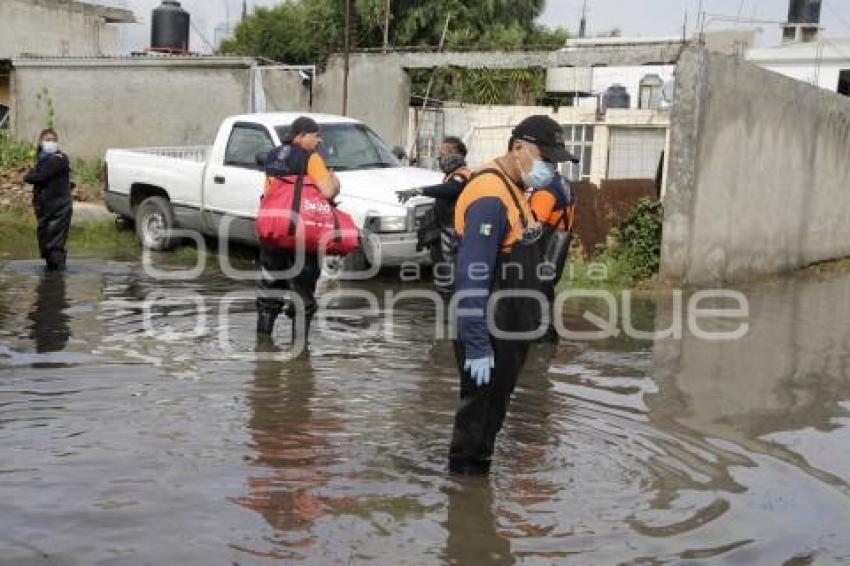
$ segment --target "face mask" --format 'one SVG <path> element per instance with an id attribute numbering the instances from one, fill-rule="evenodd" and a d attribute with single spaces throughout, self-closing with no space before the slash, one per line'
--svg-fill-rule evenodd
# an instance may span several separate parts
<path id="1" fill-rule="evenodd" d="M 59 146 L 58 142 L 54 141 L 46 141 L 41 143 L 41 148 L 44 153 L 51 154 L 56 154 L 59 150 Z"/>
<path id="2" fill-rule="evenodd" d="M 527 187 L 532 188 L 542 188 L 548 186 L 554 177 L 555 171 L 555 165 L 539 159 L 532 159 L 532 167 L 531 171 L 523 173 L 522 178 Z M 525 148 L 526 153 L 531 157 L 531 153 Z"/>
<path id="3" fill-rule="evenodd" d="M 441 155 L 438 160 L 439 167 L 442 172 L 447 175 L 452 172 L 465 165 L 465 159 L 462 155 L 456 154 L 450 154 L 448 155 Z"/>

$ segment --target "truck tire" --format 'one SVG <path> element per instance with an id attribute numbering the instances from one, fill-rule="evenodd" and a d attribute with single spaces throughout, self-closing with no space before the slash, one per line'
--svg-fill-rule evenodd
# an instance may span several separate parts
<path id="1" fill-rule="evenodd" d="M 150 196 L 140 203 L 135 212 L 135 225 L 138 238 L 144 248 L 154 251 L 167 251 L 173 249 L 177 240 L 168 233 L 176 227 L 173 210 L 168 200 L 159 196 Z"/>
<path id="2" fill-rule="evenodd" d="M 352 280 L 351 274 L 367 271 L 371 266 L 362 247 L 358 247 L 354 252 L 344 257 L 325 257 L 324 261 L 323 270 L 326 276 L 331 276 L 336 279 L 344 281 L 348 280 Z"/>

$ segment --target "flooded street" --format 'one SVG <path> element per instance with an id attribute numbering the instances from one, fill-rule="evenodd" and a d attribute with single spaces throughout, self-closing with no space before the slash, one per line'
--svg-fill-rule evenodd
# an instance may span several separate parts
<path id="1" fill-rule="evenodd" d="M 640 341 L 625 337 L 535 347 L 515 395 L 489 479 L 456 479 L 445 474 L 446 460 L 457 394 L 457 376 L 451 344 L 435 338 L 435 315 L 429 301 L 411 299 L 396 304 L 388 332 L 385 291 L 419 289 L 387 279 L 344 287 L 377 294 L 378 311 L 355 299 L 333 301 L 314 328 L 310 354 L 292 360 L 283 355 L 256 355 L 253 304 L 233 299 L 231 293 L 253 289 L 212 270 L 198 280 L 169 282 L 149 278 L 139 264 L 78 260 L 65 276 L 44 276 L 35 262 L 7 262 L 0 269 L 0 565 L 14 565 L 493 564 L 837 564 L 850 558 L 850 274 L 800 275 L 743 288 L 750 305 L 749 334 L 736 342 L 707 342 L 687 333 L 683 340 Z M 636 327 L 667 327 L 673 314 L 670 297 L 636 300 Z M 566 326 L 581 327 L 579 305 L 571 305 Z M 150 310 L 143 305 L 153 295 L 174 301 Z M 220 333 L 223 312 L 229 312 L 226 337 Z M 334 292 L 338 284 L 325 282 L 320 293 Z M 289 334 L 281 321 L 278 343 Z"/>

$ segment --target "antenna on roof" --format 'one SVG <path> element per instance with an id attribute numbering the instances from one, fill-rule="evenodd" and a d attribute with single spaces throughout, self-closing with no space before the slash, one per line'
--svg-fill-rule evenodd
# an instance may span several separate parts
<path id="1" fill-rule="evenodd" d="M 582 12 L 582 16 L 580 24 L 579 34 L 579 38 L 585 38 L 587 29 L 587 0 L 584 0 Z"/>

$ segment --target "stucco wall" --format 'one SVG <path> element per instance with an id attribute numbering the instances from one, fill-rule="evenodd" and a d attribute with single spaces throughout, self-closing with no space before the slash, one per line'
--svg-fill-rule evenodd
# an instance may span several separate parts
<path id="1" fill-rule="evenodd" d="M 118 29 L 113 25 L 104 23 L 96 8 L 80 3 L 60 2 L 45 0 L 1 0 L 0 5 L 0 58 L 13 58 L 25 53 L 52 56 L 91 56 L 103 54 L 113 54 L 119 52 Z"/>
<path id="2" fill-rule="evenodd" d="M 101 158 L 107 148 L 118 147 L 211 144 L 222 118 L 249 111 L 251 98 L 250 62 L 215 66 L 174 65 L 166 62 L 98 64 L 83 62 L 76 65 L 67 61 L 60 61 L 53 65 L 44 62 L 30 63 L 16 62 L 14 93 L 14 132 L 18 138 L 33 138 L 47 122 L 46 94 L 52 101 L 55 109 L 55 124 L 62 137 L 65 149 L 75 157 L 90 159 Z"/>
<path id="3" fill-rule="evenodd" d="M 367 54 L 353 54 L 351 58 L 350 74 L 349 79 L 348 116 L 363 121 L 378 133 L 388 145 L 405 145 L 407 138 L 408 107 L 410 96 L 410 78 L 396 59 L 372 56 Z M 327 70 L 318 77 L 314 97 L 314 112 L 342 114 L 343 90 L 343 62 L 341 57 L 335 56 L 330 59 Z"/>
<path id="4" fill-rule="evenodd" d="M 662 250 L 662 277 L 675 284 L 711 285 L 794 269 L 820 261 L 850 256 L 850 99 L 762 69 L 742 60 L 691 49 L 683 56 L 677 71 L 677 93 L 671 119 L 671 143 Z"/>

